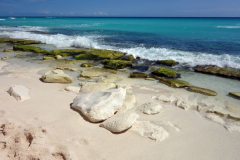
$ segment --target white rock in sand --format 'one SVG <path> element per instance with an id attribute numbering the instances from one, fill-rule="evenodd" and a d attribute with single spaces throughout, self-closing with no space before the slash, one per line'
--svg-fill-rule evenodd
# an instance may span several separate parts
<path id="1" fill-rule="evenodd" d="M 115 115 L 105 121 L 101 124 L 100 123 L 100 127 L 103 127 L 112 132 L 121 132 L 126 130 L 130 128 L 136 121 L 139 116 L 137 113 L 130 111 L 128 112 L 123 113 L 116 115 Z"/>
<path id="2" fill-rule="evenodd" d="M 125 100 L 124 100 L 122 108 L 119 110 L 117 114 L 122 113 L 123 113 L 134 108 L 136 102 L 136 98 L 131 89 L 129 87 L 127 90 L 126 88 L 126 93 Z"/>
<path id="3" fill-rule="evenodd" d="M 162 106 L 160 104 L 153 102 L 149 102 L 147 103 L 146 103 L 142 105 L 139 107 L 138 106 L 138 110 L 144 113 L 149 115 L 151 114 L 155 114 L 159 113 L 162 109 Z"/>
<path id="4" fill-rule="evenodd" d="M 206 115 L 206 117 L 207 118 L 215 122 L 222 124 L 226 124 L 226 122 L 220 117 L 214 114 L 210 114 Z"/>
<path id="5" fill-rule="evenodd" d="M 167 138 L 169 135 L 169 133 L 162 127 L 156 124 L 154 124 L 148 121 L 138 121 L 140 122 L 136 122 L 133 126 L 131 130 L 135 131 L 136 132 L 142 136 L 147 137 L 158 142 L 160 142 Z"/>
<path id="6" fill-rule="evenodd" d="M 74 92 L 75 93 L 79 93 L 79 92 L 81 88 L 82 87 L 73 86 L 69 86 L 64 89 L 67 91 Z"/>
<path id="7" fill-rule="evenodd" d="M 57 69 L 58 70 L 49 71 L 45 73 L 42 77 L 42 79 L 44 82 L 53 83 L 71 83 L 73 82 L 71 78 L 61 70 Z"/>
<path id="8" fill-rule="evenodd" d="M 156 98 L 157 99 L 164 102 L 169 103 L 171 103 L 178 100 L 178 99 L 173 96 L 173 95 L 168 96 L 164 95 L 162 95 Z"/>
<path id="9" fill-rule="evenodd" d="M 186 104 L 188 103 L 182 100 L 177 100 L 176 105 L 177 106 L 185 110 L 188 110 L 191 106 L 188 104 Z"/>
<path id="10" fill-rule="evenodd" d="M 98 91 L 103 90 L 111 89 L 112 88 L 116 88 L 116 84 L 114 83 L 101 83 L 87 82 L 88 83 L 83 84 L 81 90 L 82 93 L 89 93 Z"/>
<path id="11" fill-rule="evenodd" d="M 12 85 L 7 92 L 12 96 L 13 96 L 19 101 L 23 101 L 31 98 L 30 97 L 28 94 L 29 90 L 29 89 L 21 85 Z"/>
<path id="12" fill-rule="evenodd" d="M 122 106 L 126 93 L 126 89 L 120 88 L 117 89 L 103 90 L 91 93 L 80 95 L 76 97 L 73 101 L 72 108 L 73 108 L 82 113 L 92 122 L 97 122 L 105 120 L 109 118 L 114 115 L 115 112 L 119 110 Z"/>
<path id="13" fill-rule="evenodd" d="M 224 126 L 229 132 L 235 131 L 239 131 L 240 133 L 240 122 L 236 122 L 234 123 L 230 123 Z"/>

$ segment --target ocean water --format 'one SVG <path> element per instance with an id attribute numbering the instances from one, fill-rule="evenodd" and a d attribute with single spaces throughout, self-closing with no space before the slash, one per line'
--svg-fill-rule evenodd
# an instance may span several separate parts
<path id="1" fill-rule="evenodd" d="M 217 65 L 222 67 L 226 66 L 234 68 L 240 68 L 240 18 L 76 18 L 44 17 L 0 17 L 0 36 L 7 36 L 13 38 L 21 38 L 41 41 L 41 42 L 54 45 L 57 47 L 73 47 L 94 48 L 116 50 L 129 54 L 153 61 L 157 60 L 172 59 L 178 61 L 182 65 L 193 67 L 197 65 Z"/>

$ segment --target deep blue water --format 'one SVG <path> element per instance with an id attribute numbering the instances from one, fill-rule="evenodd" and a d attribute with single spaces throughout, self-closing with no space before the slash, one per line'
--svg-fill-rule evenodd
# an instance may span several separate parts
<path id="1" fill-rule="evenodd" d="M 40 18 L 20 17 L 0 17 L 0 24 L 1 36 L 6 35 L 15 38 L 22 38 L 38 40 L 48 44 L 52 44 L 58 47 L 76 47 L 97 48 L 119 50 L 135 56 L 139 56 L 143 58 L 152 60 L 169 59 L 173 59 L 183 63 L 193 66 L 200 64 L 213 64 L 221 66 L 228 66 L 236 68 L 240 68 L 240 18 L 64 18 L 44 17 Z"/>

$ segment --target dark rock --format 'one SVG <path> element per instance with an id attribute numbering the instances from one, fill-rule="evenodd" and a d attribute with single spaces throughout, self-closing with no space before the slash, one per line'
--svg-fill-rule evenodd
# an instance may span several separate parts
<path id="1" fill-rule="evenodd" d="M 132 66 L 132 68 L 140 71 L 143 72 L 147 71 L 149 68 L 149 66 Z"/>
<path id="2" fill-rule="evenodd" d="M 130 61 L 134 61 L 135 59 L 133 55 L 128 55 L 124 56 L 120 59 L 123 60 Z"/>

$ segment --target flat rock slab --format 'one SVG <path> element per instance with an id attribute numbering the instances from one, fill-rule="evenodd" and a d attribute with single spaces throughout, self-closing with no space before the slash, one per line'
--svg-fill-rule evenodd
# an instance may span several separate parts
<path id="1" fill-rule="evenodd" d="M 162 106 L 160 104 L 153 102 L 149 102 L 147 103 L 146 103 L 142 105 L 139 107 L 138 106 L 138 110 L 145 114 L 152 115 L 150 114 L 155 114 L 159 113 L 162 109 Z"/>
<path id="2" fill-rule="evenodd" d="M 139 116 L 138 114 L 130 111 L 129 112 L 123 113 L 116 115 L 115 115 L 112 117 L 108 119 L 101 124 L 100 123 L 100 127 L 103 127 L 112 132 L 121 132 L 126 130 L 130 128 L 136 121 Z"/>
<path id="3" fill-rule="evenodd" d="M 147 74 L 139 72 L 134 72 L 130 74 L 130 78 L 146 78 L 149 76 Z"/>
<path id="4" fill-rule="evenodd" d="M 61 70 L 57 69 L 58 70 L 49 71 L 45 73 L 42 77 L 42 79 L 44 82 L 53 83 L 72 83 L 73 81 L 70 77 Z"/>
<path id="5" fill-rule="evenodd" d="M 169 86 L 169 87 L 178 88 L 189 87 L 190 85 L 190 83 L 182 80 L 171 79 L 167 79 L 161 78 L 160 80 L 159 78 L 159 82 L 163 83 Z"/>
<path id="6" fill-rule="evenodd" d="M 240 92 L 229 92 L 229 95 L 231 95 L 235 97 L 240 98 Z"/>
<path id="7" fill-rule="evenodd" d="M 186 89 L 189 91 L 194 92 L 206 95 L 211 96 L 215 96 L 218 94 L 214 91 L 209 89 L 193 86 L 191 86 Z"/>
<path id="8" fill-rule="evenodd" d="M 126 89 L 120 88 L 117 89 L 103 90 L 91 93 L 79 95 L 73 101 L 72 108 L 77 110 L 78 111 L 79 111 L 87 117 L 89 121 L 94 122 L 99 122 L 107 119 L 113 116 L 115 112 L 119 110 L 122 106 L 125 98 L 126 93 Z"/>
<path id="9" fill-rule="evenodd" d="M 226 124 L 226 122 L 220 117 L 214 114 L 210 113 L 211 114 L 206 115 L 206 119 L 207 118 L 217 123 L 224 124 Z"/>
<path id="10" fill-rule="evenodd" d="M 21 85 L 12 85 L 7 92 L 12 96 L 16 98 L 16 100 L 20 101 L 24 101 L 25 100 L 30 99 L 30 96 L 28 95 L 29 89 Z"/>

